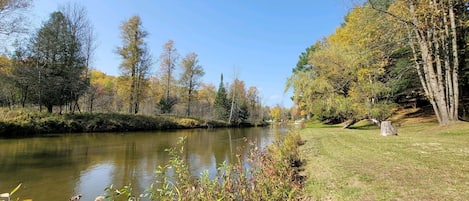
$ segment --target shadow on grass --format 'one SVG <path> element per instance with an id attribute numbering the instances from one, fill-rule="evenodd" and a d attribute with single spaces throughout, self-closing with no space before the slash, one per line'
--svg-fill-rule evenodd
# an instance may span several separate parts
<path id="1" fill-rule="evenodd" d="M 341 126 L 339 125 L 328 125 L 324 124 L 322 125 L 307 125 L 306 128 L 341 128 Z"/>
<path id="2" fill-rule="evenodd" d="M 409 113 L 404 116 L 404 119 L 415 118 L 419 117 L 420 118 L 428 117 L 432 117 L 434 116 L 434 112 L 432 107 L 430 106 L 432 105 L 428 105 L 418 109 L 417 111 Z"/>
<path id="3" fill-rule="evenodd" d="M 366 124 L 364 125 L 358 125 L 349 127 L 349 129 L 364 130 L 376 130 L 380 128 L 374 124 Z"/>

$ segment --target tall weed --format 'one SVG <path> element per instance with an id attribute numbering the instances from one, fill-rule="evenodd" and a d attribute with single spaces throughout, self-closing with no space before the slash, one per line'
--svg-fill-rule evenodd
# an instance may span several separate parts
<path id="1" fill-rule="evenodd" d="M 251 142 L 249 156 L 244 161 L 239 154 L 236 157 L 239 163 L 229 164 L 225 162 L 218 167 L 218 174 L 213 178 L 210 177 L 207 171 L 202 172 L 199 178 L 194 178 L 189 171 L 188 163 L 184 158 L 184 147 L 185 139 L 181 139 L 178 147 L 172 148 L 168 150 L 171 158 L 169 164 L 163 167 L 159 167 L 156 173 L 158 178 L 146 191 L 138 196 L 133 195 L 129 189 L 131 185 L 125 186 L 121 189 L 117 189 L 111 186 L 107 188 L 107 200 L 126 200 L 131 201 L 143 199 L 158 200 L 231 200 L 235 201 L 240 200 L 300 200 L 302 193 L 302 180 L 297 171 L 300 162 L 298 154 L 298 146 L 302 143 L 298 133 L 294 131 L 284 136 L 280 136 L 269 146 L 266 149 L 262 150 L 255 146 Z M 173 174 L 168 174 L 169 169 Z"/>

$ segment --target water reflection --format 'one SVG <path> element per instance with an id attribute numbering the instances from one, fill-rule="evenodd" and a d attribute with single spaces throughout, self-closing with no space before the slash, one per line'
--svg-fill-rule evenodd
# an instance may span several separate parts
<path id="1" fill-rule="evenodd" d="M 286 129 L 253 128 L 249 129 L 208 129 L 161 132 L 132 133 L 120 134 L 107 134 L 103 133 L 95 134 L 66 135 L 52 138 L 48 137 L 23 139 L 0 139 L 0 193 L 7 192 L 14 188 L 20 181 L 24 184 L 17 195 L 23 198 L 32 198 L 36 200 L 67 200 L 72 194 L 83 193 L 82 200 L 93 200 L 96 196 L 104 193 L 104 188 L 112 184 L 119 186 L 131 183 L 135 189 L 141 192 L 154 181 L 154 171 L 158 166 L 167 164 L 170 156 L 164 150 L 177 145 L 179 138 L 184 136 L 188 139 L 184 145 L 186 152 L 185 158 L 189 163 L 191 173 L 198 177 L 201 171 L 208 170 L 210 176 L 216 175 L 218 166 L 224 162 L 235 163 L 235 154 L 245 155 L 247 151 L 246 141 L 255 142 L 256 146 L 263 147 L 271 142 L 276 132 L 284 133 Z"/>

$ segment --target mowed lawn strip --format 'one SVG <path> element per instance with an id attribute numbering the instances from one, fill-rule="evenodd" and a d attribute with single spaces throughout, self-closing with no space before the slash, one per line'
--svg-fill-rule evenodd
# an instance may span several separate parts
<path id="1" fill-rule="evenodd" d="M 434 123 L 413 123 L 398 128 L 399 136 L 381 137 L 378 127 L 366 127 L 351 129 L 344 129 L 336 127 L 324 127 L 318 126 L 301 130 L 301 136 L 306 142 L 300 149 L 301 156 L 304 161 L 304 173 L 307 177 L 305 188 L 308 197 L 314 200 L 469 200 L 469 123 L 459 123 L 450 127 L 440 127 Z"/>

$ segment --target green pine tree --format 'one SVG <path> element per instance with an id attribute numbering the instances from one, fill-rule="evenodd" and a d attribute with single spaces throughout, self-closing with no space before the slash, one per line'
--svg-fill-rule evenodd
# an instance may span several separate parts
<path id="1" fill-rule="evenodd" d="M 226 89 L 223 84 L 223 74 L 221 74 L 221 79 L 219 87 L 217 93 L 214 103 L 214 117 L 221 120 L 227 120 L 229 116 L 230 106 L 230 105 L 229 101 L 227 97 L 227 93 Z"/>

